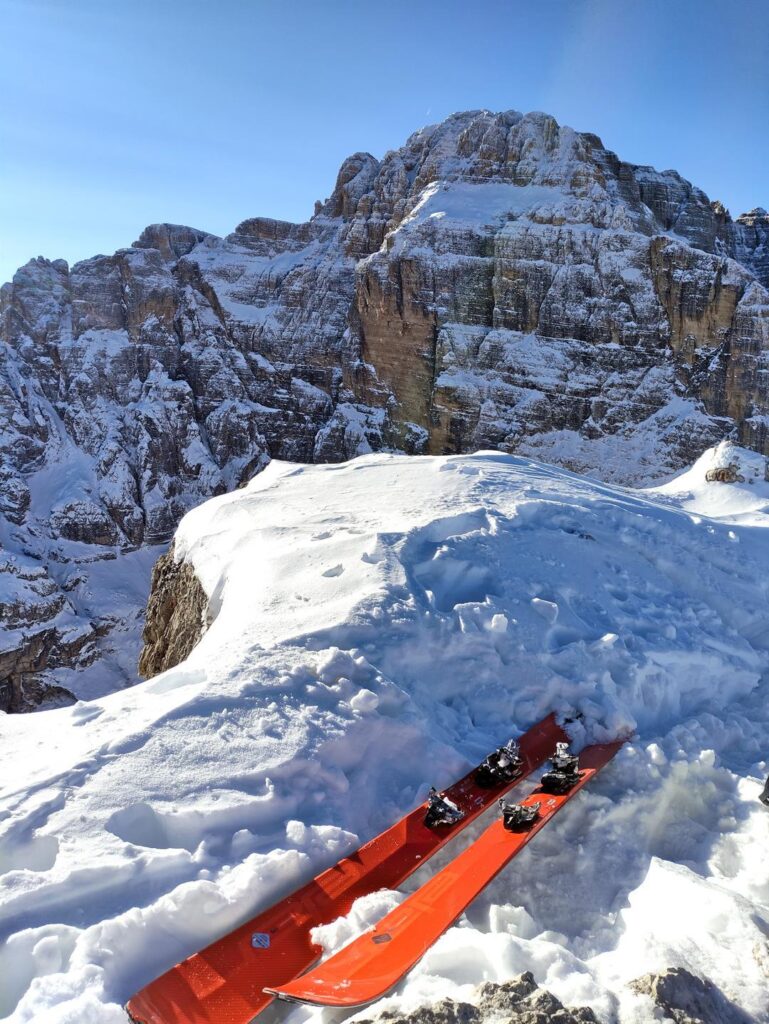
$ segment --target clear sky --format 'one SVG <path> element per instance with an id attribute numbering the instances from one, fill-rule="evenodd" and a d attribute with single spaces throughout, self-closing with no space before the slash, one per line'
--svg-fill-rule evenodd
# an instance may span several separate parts
<path id="1" fill-rule="evenodd" d="M 341 160 L 359 149 L 379 156 L 403 143 L 411 132 L 461 109 L 545 110 L 576 129 L 595 132 L 624 159 L 678 170 L 737 214 L 758 205 L 769 206 L 769 0 L 148 0 L 0 0 L 0 281 L 8 280 L 17 266 L 38 254 L 73 261 L 130 244 L 148 222 L 171 221 L 226 234 L 241 220 L 254 215 L 306 220 L 316 199 L 329 195 Z"/>

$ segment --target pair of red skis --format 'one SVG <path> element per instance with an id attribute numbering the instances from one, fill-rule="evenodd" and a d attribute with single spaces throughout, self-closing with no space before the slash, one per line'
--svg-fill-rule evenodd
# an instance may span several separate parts
<path id="1" fill-rule="evenodd" d="M 526 732 L 519 742 L 523 771 L 509 782 L 490 789 L 475 784 L 475 769 L 444 793 L 465 815 L 457 823 L 432 829 L 424 824 L 426 805 L 421 805 L 386 831 L 282 901 L 160 976 L 131 998 L 126 1008 L 136 1024 L 248 1024 L 276 997 L 345 1008 L 372 1002 L 390 990 L 503 868 L 557 812 L 615 755 L 623 741 L 586 748 L 580 755 L 580 779 L 565 795 L 550 795 L 536 789 L 523 803 L 540 805 L 538 818 L 526 832 L 510 833 L 498 819 L 473 844 L 371 929 L 306 975 L 323 951 L 311 941 L 310 930 L 347 914 L 356 898 L 383 888 L 394 889 L 503 794 L 545 762 L 557 743 L 569 740 L 552 715 Z"/>

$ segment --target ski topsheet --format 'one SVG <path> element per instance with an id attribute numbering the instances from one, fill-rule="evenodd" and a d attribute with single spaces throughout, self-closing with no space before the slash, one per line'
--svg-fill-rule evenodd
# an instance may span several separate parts
<path id="1" fill-rule="evenodd" d="M 507 832 L 500 818 L 487 828 L 474 843 L 368 931 L 310 972 L 282 986 L 270 986 L 271 993 L 280 997 L 308 1003 L 340 1007 L 361 1006 L 380 998 L 392 989 L 505 866 L 616 753 L 623 746 L 621 742 L 587 747 L 579 757 L 580 777 L 572 788 L 563 795 L 551 795 L 538 788 L 522 802 L 524 806 L 540 803 L 539 816 L 526 832 Z"/>
<path id="2" fill-rule="evenodd" d="M 459 822 L 431 829 L 425 826 L 426 803 L 420 806 L 384 832 L 285 899 L 166 972 L 132 997 L 125 1007 L 132 1019 L 140 1024 L 247 1024 L 274 999 L 263 988 L 283 985 L 315 964 L 323 951 L 310 940 L 310 929 L 346 915 L 357 898 L 382 888 L 396 889 L 405 879 L 507 791 L 543 763 L 552 752 L 556 742 L 568 740 L 552 714 L 520 737 L 521 773 L 507 784 L 482 789 L 473 782 L 476 769 L 447 789 L 445 795 L 465 813 Z"/>

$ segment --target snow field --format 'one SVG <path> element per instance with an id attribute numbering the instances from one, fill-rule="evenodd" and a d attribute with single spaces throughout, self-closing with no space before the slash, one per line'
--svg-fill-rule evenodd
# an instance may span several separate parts
<path id="1" fill-rule="evenodd" d="M 149 979 L 310 878 L 424 799 L 430 783 L 444 787 L 495 746 L 552 710 L 584 714 L 573 735 L 578 746 L 634 729 L 637 737 L 486 891 L 383 1004 L 403 1008 L 527 970 L 568 1004 L 590 1004 L 602 1018 L 626 1023 L 651 1019 L 649 1002 L 629 992 L 625 982 L 655 968 L 680 965 L 708 976 L 758 1021 L 765 1021 L 769 923 L 769 816 L 755 799 L 767 769 L 769 493 L 757 455 L 733 450 L 746 470 L 743 485 L 704 484 L 705 470 L 728 452 L 713 452 L 677 480 L 653 491 L 622 490 L 525 459 L 492 453 L 442 458 L 367 456 L 342 465 L 304 467 L 273 463 L 243 490 L 210 501 L 187 514 L 176 536 L 176 553 L 192 563 L 210 599 L 211 627 L 185 663 L 137 687 L 69 708 L 0 721 L 0 978 L 0 1019 L 15 1024 L 126 1021 L 120 1005 Z M 325 927 L 318 938 L 334 949 L 384 914 L 400 896 L 383 892 L 358 903 L 349 918 Z M 323 1012 L 282 1006 L 270 1013 L 299 1022 Z M 409 882 L 414 887 L 457 850 L 445 849 Z"/>

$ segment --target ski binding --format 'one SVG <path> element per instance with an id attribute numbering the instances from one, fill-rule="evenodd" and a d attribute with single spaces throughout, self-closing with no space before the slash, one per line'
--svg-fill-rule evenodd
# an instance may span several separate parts
<path id="1" fill-rule="evenodd" d="M 568 753 L 568 743 L 557 742 L 555 754 L 551 758 L 551 769 L 541 777 L 540 786 L 544 792 L 555 794 L 562 794 L 567 792 L 579 781 L 580 775 L 578 756 Z"/>
<path id="2" fill-rule="evenodd" d="M 477 769 L 474 780 L 479 787 L 486 788 L 492 788 L 503 783 L 507 783 L 523 772 L 523 760 L 520 754 L 519 746 L 516 740 L 512 739 L 488 756 Z"/>
<path id="3" fill-rule="evenodd" d="M 444 825 L 453 825 L 464 818 L 464 814 L 455 803 L 431 786 L 428 796 L 428 808 L 425 816 L 424 823 L 427 827 L 432 828 Z"/>
<path id="4" fill-rule="evenodd" d="M 501 798 L 499 802 L 502 813 L 503 826 L 507 831 L 518 832 L 527 831 L 534 823 L 539 816 L 540 803 L 526 804 L 508 803 Z"/>

